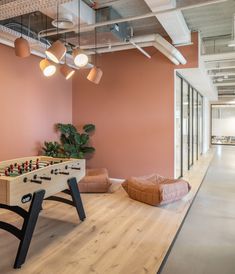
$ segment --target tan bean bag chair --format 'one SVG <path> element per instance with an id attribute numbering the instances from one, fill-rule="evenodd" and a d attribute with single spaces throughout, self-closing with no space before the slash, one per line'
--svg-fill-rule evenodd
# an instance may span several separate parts
<path id="1" fill-rule="evenodd" d="M 167 204 L 178 200 L 185 196 L 189 192 L 191 188 L 188 182 L 182 179 L 171 179 L 165 178 L 156 174 L 142 177 L 132 177 L 126 180 L 122 184 L 122 186 L 125 190 L 129 196 L 131 198 L 138 201 L 151 205 L 155 206 Z"/>
<path id="2" fill-rule="evenodd" d="M 103 193 L 108 192 L 109 188 L 111 184 L 108 176 L 108 172 L 107 169 L 103 168 L 99 168 L 95 169 L 87 169 L 86 171 L 86 175 L 78 184 L 78 185 L 80 192 L 95 193 Z"/>

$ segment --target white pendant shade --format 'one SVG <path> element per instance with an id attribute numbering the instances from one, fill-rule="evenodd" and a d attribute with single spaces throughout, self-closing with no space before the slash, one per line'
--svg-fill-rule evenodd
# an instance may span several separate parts
<path id="1" fill-rule="evenodd" d="M 42 59 L 44 60 L 41 60 L 40 64 L 40 68 L 44 75 L 44 76 L 49 77 L 53 75 L 56 71 L 56 66 L 47 59 Z"/>
<path id="2" fill-rule="evenodd" d="M 103 73 L 103 72 L 100 68 L 96 67 L 93 67 L 90 71 L 87 77 L 88 80 L 96 84 L 100 84 L 99 83 L 102 77 Z"/>
<path id="3" fill-rule="evenodd" d="M 73 55 L 75 65 L 81 68 L 86 66 L 88 64 L 89 60 L 89 59 L 87 55 L 83 50 L 79 49 L 75 49 L 74 48 L 72 56 Z"/>
<path id="4" fill-rule="evenodd" d="M 60 69 L 61 74 L 65 77 L 66 80 L 70 79 L 74 74 L 75 72 L 76 71 L 67 65 L 65 64 L 61 66 Z"/>
<path id="5" fill-rule="evenodd" d="M 59 40 L 58 40 L 52 44 L 50 48 L 48 48 L 45 52 L 48 58 L 54 62 L 57 63 L 59 63 L 66 53 L 66 48 L 63 43 Z"/>
<path id="6" fill-rule="evenodd" d="M 15 50 L 15 55 L 22 58 L 28 57 L 30 54 L 30 47 L 28 41 L 22 37 L 19 37 L 21 38 L 17 38 L 14 42 Z"/>

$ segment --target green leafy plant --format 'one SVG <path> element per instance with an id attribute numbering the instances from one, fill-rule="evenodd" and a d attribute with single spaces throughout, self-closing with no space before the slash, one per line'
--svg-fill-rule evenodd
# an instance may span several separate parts
<path id="1" fill-rule="evenodd" d="M 78 158 L 84 158 L 88 154 L 94 154 L 95 148 L 89 145 L 90 137 L 91 133 L 95 130 L 95 125 L 91 124 L 87 124 L 83 126 L 82 132 L 78 132 L 78 130 L 71 124 L 57 124 L 56 127 L 60 134 L 60 138 L 61 144 L 54 142 L 44 142 L 45 147 L 43 148 L 45 155 L 55 157 L 59 157 Z"/>
<path id="2" fill-rule="evenodd" d="M 58 158 L 64 157 L 64 154 L 62 146 L 57 142 L 56 141 L 54 142 L 44 142 L 44 147 L 42 148 L 43 152 L 44 155 L 52 157 L 60 157 Z"/>

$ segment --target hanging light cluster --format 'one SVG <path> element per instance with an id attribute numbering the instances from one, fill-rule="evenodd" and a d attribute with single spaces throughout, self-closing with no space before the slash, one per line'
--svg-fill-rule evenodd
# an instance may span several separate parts
<path id="1" fill-rule="evenodd" d="M 70 79 L 74 74 L 75 70 L 70 67 L 66 64 L 66 57 L 67 49 L 65 45 L 58 39 L 58 24 L 57 27 L 57 40 L 48 48 L 45 50 L 46 58 L 40 61 L 40 68 L 43 72 L 44 76 L 49 77 L 55 74 L 56 70 L 56 68 L 55 64 L 59 64 L 65 56 L 65 62 L 64 64 L 60 66 L 60 70 L 61 74 L 65 77 L 66 80 Z M 57 21 L 58 23 L 59 9 L 59 5 L 57 5 Z M 46 30 L 47 28 L 47 19 L 46 21 Z"/>
<path id="2" fill-rule="evenodd" d="M 67 65 L 66 58 L 67 49 L 64 43 L 59 40 L 58 29 L 58 24 L 57 27 L 57 40 L 48 48 L 46 48 L 45 52 L 46 58 L 40 61 L 39 66 L 44 76 L 49 77 L 55 74 L 56 70 L 56 64 L 60 64 L 60 63 L 65 56 L 65 63 L 60 66 L 60 71 L 66 80 L 70 79 L 74 75 L 75 71 L 74 69 Z M 78 0 L 78 37 L 77 35 L 78 41 L 78 46 L 72 50 L 72 54 L 73 60 L 75 65 L 78 69 L 86 67 L 88 65 L 89 61 L 88 55 L 81 49 L 80 44 L 81 46 L 80 37 L 80 26 L 81 24 L 80 19 L 81 15 L 80 0 Z M 23 26 L 22 21 L 22 15 L 21 18 L 21 37 L 16 39 L 14 43 L 15 47 L 15 52 L 16 56 L 23 58 L 30 56 L 30 47 L 28 41 L 22 37 L 22 30 Z M 87 79 L 95 84 L 99 83 L 103 74 L 102 70 L 97 66 L 97 54 L 96 50 L 97 42 L 97 32 L 95 28 L 95 64 L 88 74 Z M 58 22 L 59 10 L 59 5 L 57 5 L 57 20 Z M 46 30 L 47 28 L 47 18 L 46 20 Z M 66 43 L 66 37 L 65 40 Z"/>

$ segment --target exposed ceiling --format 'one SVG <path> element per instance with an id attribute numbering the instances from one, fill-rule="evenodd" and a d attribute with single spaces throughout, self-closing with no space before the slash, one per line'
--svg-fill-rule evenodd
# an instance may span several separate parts
<path id="1" fill-rule="evenodd" d="M 216 0 L 220 3 L 205 5 L 213 0 L 176 0 L 176 8 L 182 8 L 182 13 L 188 28 L 192 31 L 199 31 L 201 35 L 203 46 L 202 56 L 205 63 L 205 67 L 212 81 L 217 88 L 220 94 L 230 92 L 235 94 L 235 53 L 234 48 L 228 48 L 227 44 L 230 39 L 232 31 L 232 19 L 235 12 L 235 0 Z M 77 0 L 0 0 L 0 25 L 2 25 L 0 33 L 0 39 L 8 39 L 12 43 L 17 35 L 19 37 L 21 30 L 25 36 L 29 36 L 33 39 L 32 43 L 36 45 L 40 32 L 44 30 L 52 27 L 51 23 L 53 19 L 45 11 L 52 9 L 56 10 L 57 3 L 61 4 L 60 8 L 64 3 L 68 4 Z M 128 45 L 130 36 L 136 37 L 140 46 L 142 37 L 158 33 L 163 36 L 167 35 L 166 31 L 160 23 L 156 15 L 138 20 L 129 20 L 118 25 L 122 31 L 122 35 L 117 35 L 114 24 L 100 27 L 97 28 L 97 44 L 103 51 L 117 45 L 121 45 L 124 50 L 124 45 Z M 100 22 L 112 20 L 114 18 L 128 18 L 150 14 L 153 10 L 146 2 L 151 1 L 141 0 L 83 0 L 83 2 L 96 11 L 96 21 Z M 59 38 L 68 42 L 72 47 L 79 44 L 85 49 L 94 49 L 94 29 L 83 32 L 82 30 L 80 40 L 77 39 L 77 32 L 78 28 L 70 29 L 66 34 L 66 38 L 64 33 L 60 34 L 55 33 L 50 34 L 46 31 L 46 37 L 40 38 L 37 47 L 50 43 Z M 74 11 L 77 25 L 79 14 Z M 86 27 L 86 23 L 82 23 L 81 27 Z M 194 6 L 199 4 L 204 4 L 200 7 Z M 190 5 L 194 5 L 190 8 L 184 8 Z M 21 28 L 21 21 L 24 26 Z M 173 0 L 167 1 L 173 3 Z M 112 17 L 108 15 L 112 13 Z"/>
<path id="2" fill-rule="evenodd" d="M 200 31 L 202 38 L 209 37 L 231 34 L 232 30 L 232 18 L 235 11 L 235 0 L 230 0 L 220 3 L 214 4 L 207 6 L 190 9 L 183 11 L 183 14 L 188 25 L 191 30 Z"/>

